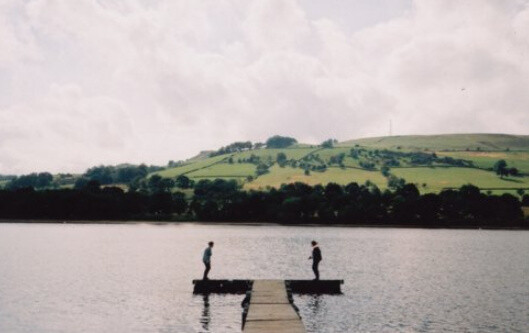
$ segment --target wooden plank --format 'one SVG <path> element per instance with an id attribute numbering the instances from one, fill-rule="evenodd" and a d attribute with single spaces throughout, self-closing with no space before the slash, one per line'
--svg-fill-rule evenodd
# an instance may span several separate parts
<path id="1" fill-rule="evenodd" d="M 305 333 L 306 331 L 301 321 L 299 320 L 289 320 L 285 321 L 255 321 L 247 322 L 244 329 L 244 333 L 296 333 Z"/>
<path id="2" fill-rule="evenodd" d="M 252 293 L 251 298 L 251 304 L 290 304 L 290 302 L 286 294 L 268 293 Z"/>
<path id="3" fill-rule="evenodd" d="M 281 280 L 254 280 L 250 300 L 243 331 L 247 333 L 275 332 L 282 333 L 305 333 L 306 331 L 299 315 L 289 300 L 285 282 Z"/>
<path id="4" fill-rule="evenodd" d="M 271 292 L 282 292 L 286 293 L 285 285 L 283 280 L 255 280 L 252 288 L 252 292 L 258 292 L 262 291 Z"/>
<path id="5" fill-rule="evenodd" d="M 251 300 L 248 312 L 247 321 L 288 320 L 300 320 L 298 315 L 290 304 L 253 304 Z"/>

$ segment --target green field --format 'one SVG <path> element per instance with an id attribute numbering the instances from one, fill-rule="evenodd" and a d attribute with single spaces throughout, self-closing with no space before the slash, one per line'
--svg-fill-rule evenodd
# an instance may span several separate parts
<path id="1" fill-rule="evenodd" d="M 274 149 L 261 149 L 246 151 L 241 153 L 235 154 L 234 159 L 236 160 L 240 158 L 242 159 L 246 159 L 253 155 L 260 157 L 262 159 L 266 159 L 270 160 L 275 161 L 278 153 L 282 152 L 286 155 L 288 160 L 293 159 L 298 160 L 311 153 L 320 149 L 307 147 L 305 148 L 296 148 Z"/>
<path id="2" fill-rule="evenodd" d="M 361 146 L 379 149 L 387 149 L 394 150 L 399 148 L 407 150 L 428 150 L 432 151 L 451 150 L 465 150 L 467 149 L 474 150 L 478 149 L 486 151 L 500 151 L 508 149 L 515 150 L 527 150 L 529 147 L 529 136 L 524 136 L 500 134 L 446 134 L 444 135 L 417 135 L 401 136 L 379 137 L 351 140 L 340 143 L 339 146 L 353 146 L 357 144 Z"/>
<path id="3" fill-rule="evenodd" d="M 261 176 L 255 180 L 245 184 L 245 189 L 265 189 L 268 187 L 273 187 L 278 188 L 281 184 L 286 183 L 303 182 L 310 185 L 320 184 L 324 185 L 328 183 L 333 182 L 344 185 L 353 182 L 364 184 L 368 179 L 379 187 L 384 188 L 387 182 L 385 178 L 378 172 L 354 169 L 347 168 L 343 169 L 339 168 L 330 168 L 323 172 L 311 172 L 308 176 L 304 174 L 304 169 L 287 167 L 282 168 L 276 165 L 274 165 L 268 174 Z"/>
<path id="4" fill-rule="evenodd" d="M 238 178 L 240 177 L 245 178 L 248 176 L 255 176 L 256 167 L 254 164 L 246 163 L 235 163 L 231 164 L 225 163 L 220 163 L 195 171 L 191 172 L 185 175 L 191 178 Z"/>
<path id="5" fill-rule="evenodd" d="M 429 168 L 423 167 L 421 168 L 397 168 L 391 169 L 391 173 L 398 177 L 403 178 L 408 182 L 417 184 L 421 191 L 428 192 L 437 192 L 445 188 L 457 188 L 466 184 L 472 184 L 483 189 L 490 189 L 497 188 L 506 189 L 529 188 L 529 178 L 525 177 L 511 177 L 502 179 L 490 171 L 468 168 L 458 168 L 454 167 L 448 168 L 441 167 Z M 421 186 L 425 183 L 426 187 Z"/>
<path id="6" fill-rule="evenodd" d="M 169 178 L 173 178 L 179 175 L 186 174 L 196 170 L 210 166 L 223 160 L 228 158 L 229 155 L 214 156 L 216 157 L 207 158 L 177 167 L 167 169 L 150 174 L 149 176 L 156 174 L 162 177 Z"/>
<path id="7" fill-rule="evenodd" d="M 524 173 L 529 173 L 529 152 L 524 151 L 514 152 L 510 151 L 508 152 L 504 151 L 490 152 L 464 151 L 458 152 L 438 152 L 438 156 L 448 156 L 473 161 L 476 166 L 482 168 L 492 168 L 493 166 L 498 160 L 503 159 L 508 163 L 508 167 L 514 167 Z"/>

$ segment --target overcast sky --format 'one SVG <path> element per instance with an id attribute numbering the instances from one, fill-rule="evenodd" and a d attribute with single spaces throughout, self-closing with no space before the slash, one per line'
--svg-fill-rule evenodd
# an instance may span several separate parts
<path id="1" fill-rule="evenodd" d="M 489 132 L 529 134 L 529 2 L 513 0 L 312 0 L 212 0 L 208 1 L 148 0 L 0 0 L 0 174 L 17 174 L 38 171 L 63 172 L 82 172 L 88 167 L 101 164 L 135 163 L 160 164 L 191 157 L 201 150 L 214 149 L 238 140 L 262 141 L 274 134 L 290 135 L 303 142 L 318 143 L 330 137 L 344 140 L 362 137 L 387 135 L 391 118 L 394 134 Z"/>

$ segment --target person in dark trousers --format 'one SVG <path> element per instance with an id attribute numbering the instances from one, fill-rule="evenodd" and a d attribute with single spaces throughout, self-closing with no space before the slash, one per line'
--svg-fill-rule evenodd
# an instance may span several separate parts
<path id="1" fill-rule="evenodd" d="M 313 263 L 312 268 L 314 272 L 315 276 L 315 280 L 319 280 L 319 271 L 318 267 L 321 260 L 322 260 L 322 256 L 321 251 L 318 244 L 314 239 L 311 243 L 312 247 L 312 255 L 308 258 L 313 260 Z"/>
<path id="2" fill-rule="evenodd" d="M 211 241 L 208 243 L 208 247 L 204 250 L 203 257 L 203 262 L 205 266 L 205 272 L 204 270 L 203 280 L 208 280 L 208 274 L 211 268 L 211 263 L 212 249 L 214 245 L 214 243 L 215 242 Z"/>

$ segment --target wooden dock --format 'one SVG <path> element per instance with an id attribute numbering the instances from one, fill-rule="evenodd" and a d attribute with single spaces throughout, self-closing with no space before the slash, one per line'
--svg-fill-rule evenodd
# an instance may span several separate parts
<path id="1" fill-rule="evenodd" d="M 193 291 L 194 294 L 225 293 L 234 294 L 244 294 L 252 289 L 253 280 L 234 280 L 192 280 L 194 286 Z M 345 282 L 341 280 L 284 280 L 289 290 L 293 293 L 298 294 L 341 294 L 341 285 Z"/>
<path id="2" fill-rule="evenodd" d="M 242 303 L 243 309 L 243 332 L 248 333 L 276 332 L 281 333 L 306 333 L 305 329 L 292 298 L 292 293 L 307 294 L 341 294 L 341 285 L 345 282 L 341 280 L 228 280 L 193 280 L 193 294 L 227 293 L 234 294 L 247 294 Z"/>
<path id="3" fill-rule="evenodd" d="M 254 280 L 246 317 L 243 327 L 243 332 L 248 333 L 276 332 L 279 333 L 305 333 L 306 331 L 297 310 L 293 305 L 292 298 L 287 291 L 286 285 L 284 280 Z"/>

